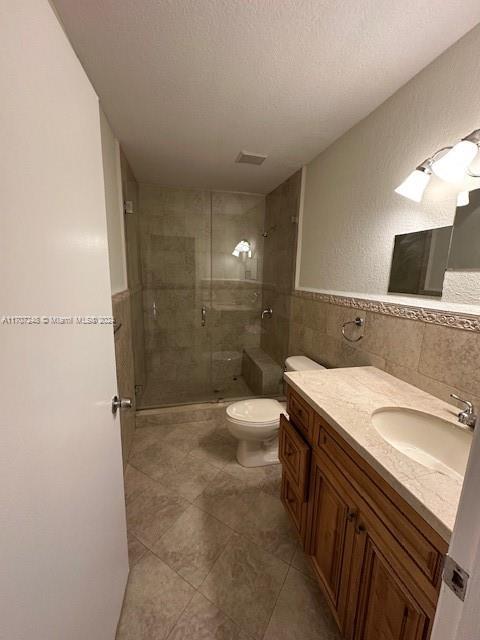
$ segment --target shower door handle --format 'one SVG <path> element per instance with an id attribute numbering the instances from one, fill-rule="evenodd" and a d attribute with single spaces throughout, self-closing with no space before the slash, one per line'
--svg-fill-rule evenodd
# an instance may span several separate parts
<path id="1" fill-rule="evenodd" d="M 207 311 L 206 306 L 202 306 L 201 311 L 201 326 L 205 326 L 206 324 L 206 313 Z"/>

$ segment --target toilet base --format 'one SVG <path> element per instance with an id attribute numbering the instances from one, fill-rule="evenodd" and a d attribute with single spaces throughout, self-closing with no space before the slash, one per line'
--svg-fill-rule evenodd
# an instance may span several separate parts
<path id="1" fill-rule="evenodd" d="M 239 464 L 245 467 L 255 467 L 279 464 L 278 451 L 278 435 L 267 441 L 240 440 L 237 448 L 236 457 Z"/>

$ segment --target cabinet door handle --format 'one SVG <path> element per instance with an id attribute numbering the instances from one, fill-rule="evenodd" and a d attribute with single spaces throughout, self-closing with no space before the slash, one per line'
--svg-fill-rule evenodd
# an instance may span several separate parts
<path id="1" fill-rule="evenodd" d="M 356 533 L 359 534 L 365 533 L 366 529 L 366 527 L 361 523 L 359 523 L 356 528 Z"/>
<path id="2" fill-rule="evenodd" d="M 354 510 L 350 510 L 347 515 L 347 520 L 348 522 L 352 522 L 356 520 L 357 516 L 357 512 Z"/>

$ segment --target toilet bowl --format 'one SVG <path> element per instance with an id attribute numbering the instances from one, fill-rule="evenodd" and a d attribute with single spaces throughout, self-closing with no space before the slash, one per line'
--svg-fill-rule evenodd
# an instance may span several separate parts
<path id="1" fill-rule="evenodd" d="M 286 403 L 272 399 L 260 398 L 240 401 L 229 405 L 226 410 L 226 418 L 228 430 L 238 441 L 236 457 L 238 462 L 245 467 L 253 467 L 270 465 L 279 463 L 278 452 L 278 434 L 281 414 L 287 415 L 286 410 Z M 290 371 L 324 369 L 323 366 L 304 356 L 291 356 L 285 360 L 285 370 Z"/>

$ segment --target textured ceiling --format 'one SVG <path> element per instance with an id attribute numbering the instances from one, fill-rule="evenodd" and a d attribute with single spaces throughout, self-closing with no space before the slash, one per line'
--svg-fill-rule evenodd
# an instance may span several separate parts
<path id="1" fill-rule="evenodd" d="M 479 0 L 202 0 L 53 0 L 67 32 L 101 100 L 104 109 L 138 179 L 162 184 L 267 193 L 376 107 L 480 20 Z M 261 167 L 233 163 L 240 150 L 269 154 Z"/>

